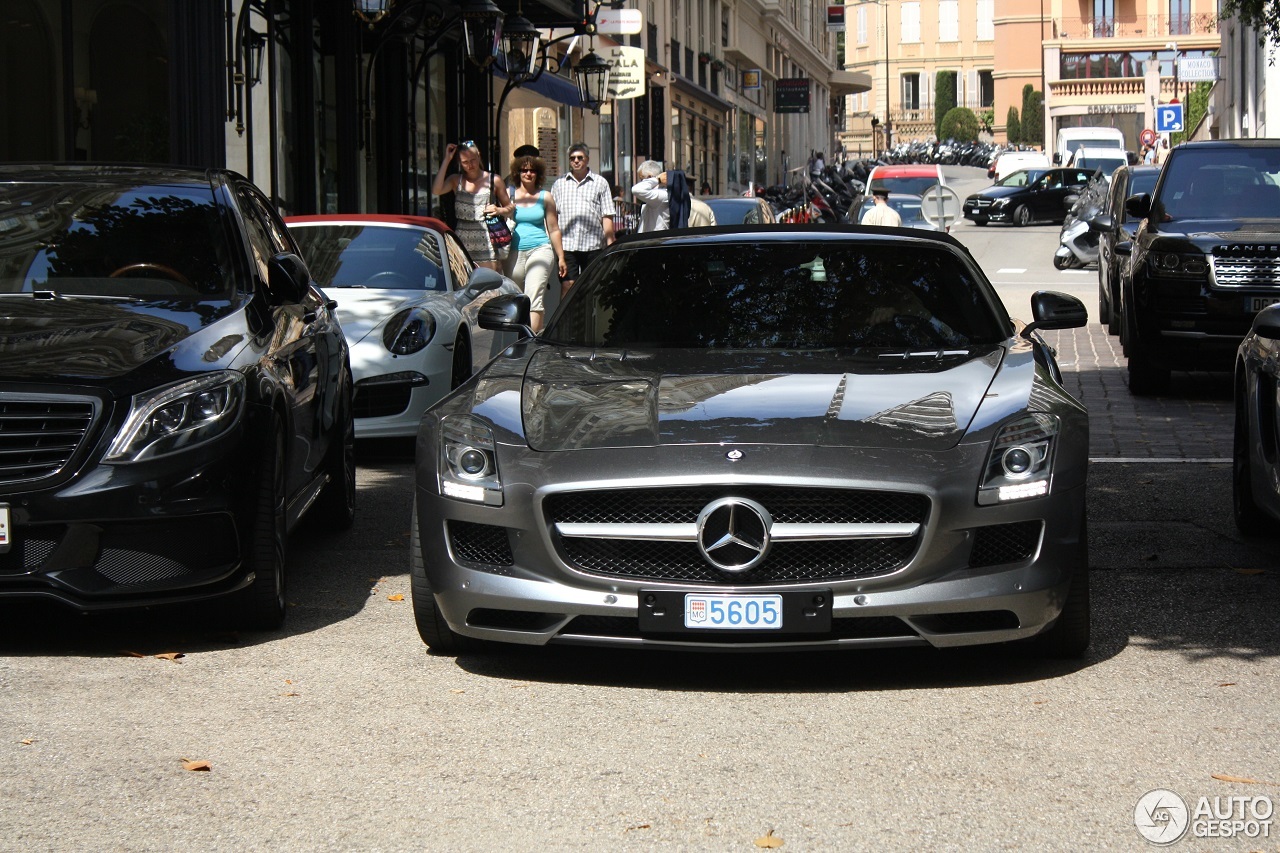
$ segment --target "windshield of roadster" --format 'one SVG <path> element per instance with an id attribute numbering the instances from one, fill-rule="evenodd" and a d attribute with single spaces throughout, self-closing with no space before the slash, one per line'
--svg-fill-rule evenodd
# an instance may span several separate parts
<path id="1" fill-rule="evenodd" d="M 600 259 L 581 277 L 542 338 L 572 346 L 611 347 L 730 349 L 841 349 L 861 347 L 917 350 L 959 349 L 996 343 L 1008 336 L 1010 322 L 988 284 L 954 252 L 922 242 L 854 240 L 799 242 L 701 240 L 622 250 Z"/>

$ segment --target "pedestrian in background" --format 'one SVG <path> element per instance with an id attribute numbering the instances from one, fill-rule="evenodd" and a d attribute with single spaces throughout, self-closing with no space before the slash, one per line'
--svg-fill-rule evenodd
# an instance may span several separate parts
<path id="1" fill-rule="evenodd" d="M 860 224 L 870 226 L 901 227 L 901 216 L 895 209 L 888 204 L 889 190 L 883 187 L 875 187 L 872 191 L 874 205 L 862 218 Z"/>
<path id="2" fill-rule="evenodd" d="M 552 193 L 542 190 L 546 166 L 539 156 L 515 157 L 511 165 L 512 173 L 519 176 L 519 182 L 513 194 L 515 224 L 507 273 L 522 288 L 530 300 L 530 326 L 535 333 L 542 330 L 545 311 L 545 296 L 554 271 L 561 277 L 566 273 L 566 263 L 555 201 Z"/>
<path id="3" fill-rule="evenodd" d="M 562 274 L 561 295 L 567 293 L 582 270 L 604 249 L 614 243 L 614 204 L 609 184 L 604 178 L 590 170 L 589 150 L 585 143 L 578 142 L 570 146 L 568 153 L 570 171 L 555 181 L 551 191 L 557 209 L 562 238 L 566 269 Z"/>
<path id="4" fill-rule="evenodd" d="M 1162 166 L 1169 153 L 1169 142 L 1168 137 L 1163 137 L 1159 142 L 1157 147 L 1154 161 L 1156 165 Z"/>
<path id="5" fill-rule="evenodd" d="M 458 144 L 450 143 L 446 145 L 443 160 L 432 185 L 432 195 L 454 194 L 455 231 L 476 265 L 501 272 L 502 261 L 507 257 L 507 247 L 494 249 L 484 219 L 489 216 L 510 217 L 513 209 L 508 191 L 502 178 L 482 169 L 480 151 L 473 141 L 468 140 Z M 446 174 L 456 155 L 460 172 Z"/>
<path id="6" fill-rule="evenodd" d="M 666 175 L 662 164 L 652 160 L 645 160 L 637 168 L 637 183 L 632 186 L 632 197 L 639 203 L 643 204 L 639 233 L 644 233 L 668 229 L 670 225 L 669 194 L 666 185 Z"/>

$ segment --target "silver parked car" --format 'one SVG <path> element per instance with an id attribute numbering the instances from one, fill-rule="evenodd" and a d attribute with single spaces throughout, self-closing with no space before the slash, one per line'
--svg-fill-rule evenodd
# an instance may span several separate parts
<path id="1" fill-rule="evenodd" d="M 423 417 L 418 436 L 411 561 L 414 606 L 420 635 L 437 652 L 455 653 L 478 641 L 756 650 L 914 645 L 957 646 L 1034 638 L 1047 654 L 1080 655 L 1090 640 L 1085 509 L 1087 412 L 1062 386 L 1053 354 L 1036 330 L 1083 326 L 1087 313 L 1078 298 L 1045 291 L 1033 296 L 1031 325 L 1012 320 L 969 252 L 946 234 L 788 225 L 671 233 L 617 244 L 591 265 L 538 338 L 528 334 L 525 296 L 495 297 L 481 311 L 481 326 L 526 335 Z"/>
<path id="2" fill-rule="evenodd" d="M 1233 481 L 1234 515 L 1238 528 L 1247 535 L 1275 535 L 1280 523 L 1280 462 L 1276 449 L 1280 443 L 1280 369 L 1277 365 L 1277 356 L 1280 352 L 1280 304 L 1274 304 L 1261 310 L 1255 317 L 1250 331 L 1239 346 L 1235 374 L 1235 423 L 1233 447 Z"/>

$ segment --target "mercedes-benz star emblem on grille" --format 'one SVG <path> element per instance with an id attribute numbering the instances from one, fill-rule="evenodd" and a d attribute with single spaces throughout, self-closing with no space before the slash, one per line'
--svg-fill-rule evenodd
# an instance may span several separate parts
<path id="1" fill-rule="evenodd" d="M 730 461 L 737 461 L 742 459 L 744 455 L 742 451 L 737 449 L 727 451 L 726 458 Z"/>
<path id="2" fill-rule="evenodd" d="M 700 512 L 697 523 L 697 532 L 699 549 L 709 564 L 719 570 L 728 573 L 741 573 L 756 567 L 766 558 L 771 545 L 770 532 L 773 522 L 767 510 L 757 502 L 744 498 L 724 497 L 707 504 Z"/>

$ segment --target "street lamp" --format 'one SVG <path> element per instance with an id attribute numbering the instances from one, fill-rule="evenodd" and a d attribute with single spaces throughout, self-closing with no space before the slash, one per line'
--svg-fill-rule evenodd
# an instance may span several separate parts
<path id="1" fill-rule="evenodd" d="M 595 9 L 582 21 L 572 22 L 570 33 L 543 43 L 541 30 L 522 15 L 519 6 L 516 13 L 504 18 L 501 38 L 508 82 L 503 93 L 503 100 L 511 87 L 519 86 L 537 80 L 552 62 L 557 63 L 553 73 L 558 73 L 564 61 L 550 53 L 551 46 L 567 39 L 576 39 L 583 35 L 593 36 L 596 32 L 596 16 L 602 3 L 597 3 Z M 609 73 L 611 68 L 608 62 L 596 54 L 593 49 L 572 67 L 581 102 L 595 114 L 607 99 Z M 500 98 L 499 115 L 502 102 Z"/>

